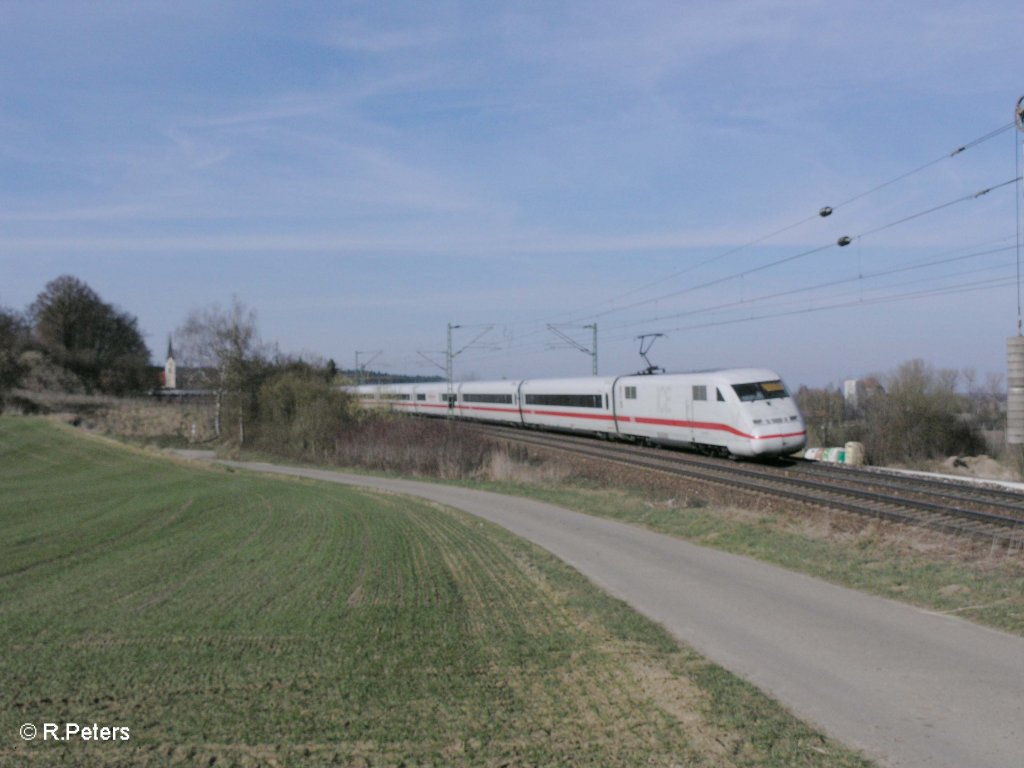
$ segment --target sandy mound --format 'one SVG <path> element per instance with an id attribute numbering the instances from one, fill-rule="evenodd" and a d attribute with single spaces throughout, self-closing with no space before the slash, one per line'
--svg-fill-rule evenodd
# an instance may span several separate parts
<path id="1" fill-rule="evenodd" d="M 941 471 L 947 473 L 982 478 L 1013 481 L 1017 479 L 1012 471 L 987 455 L 974 457 L 963 456 L 955 457 L 950 457 L 943 462 Z"/>

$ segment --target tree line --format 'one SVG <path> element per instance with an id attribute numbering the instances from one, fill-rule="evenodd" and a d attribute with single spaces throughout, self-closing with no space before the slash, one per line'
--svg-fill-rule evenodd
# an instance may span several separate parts
<path id="1" fill-rule="evenodd" d="M 46 364 L 59 370 L 62 388 L 117 395 L 147 390 L 155 384 L 155 374 L 150 362 L 150 352 L 145 343 L 136 317 L 116 306 L 106 302 L 86 283 L 70 275 L 64 275 L 48 283 L 33 303 L 22 312 L 0 306 L 0 402 L 6 391 L 18 386 L 35 365 Z"/>
<path id="2" fill-rule="evenodd" d="M 261 340 L 255 312 L 237 300 L 225 309 L 216 305 L 191 311 L 174 334 L 180 365 L 191 372 L 192 385 L 208 392 L 215 406 L 215 434 L 224 442 L 260 447 L 309 458 L 326 458 L 338 450 L 340 436 L 353 434 L 368 418 L 338 386 L 339 372 L 333 361 L 310 361 L 286 355 Z M 936 370 L 921 360 L 911 360 L 889 375 L 877 377 L 882 385 L 852 406 L 835 386 L 822 389 L 801 388 L 796 397 L 808 423 L 812 444 L 830 446 L 856 440 L 864 444 L 869 462 L 880 465 L 983 453 L 986 449 L 985 432 L 1005 428 L 1002 379 L 993 376 L 981 387 L 973 371 Z M 0 406 L 5 392 L 19 385 L 39 359 L 64 373 L 63 384 L 83 391 L 119 395 L 148 391 L 160 384 L 135 316 L 102 300 L 94 290 L 76 277 L 64 275 L 50 282 L 23 313 L 0 307 Z"/>
<path id="3" fill-rule="evenodd" d="M 796 399 L 806 419 L 812 444 L 834 447 L 854 440 L 863 443 L 869 464 L 888 465 L 957 456 L 979 455 L 990 450 L 984 434 L 1005 429 L 1005 416 L 1002 378 L 991 374 L 982 386 L 973 370 L 936 369 L 919 358 L 904 363 L 891 373 L 872 377 L 877 384 L 855 403 L 848 402 L 838 387 L 811 389 L 804 387 L 797 392 Z"/>
<path id="4" fill-rule="evenodd" d="M 188 370 L 192 386 L 208 394 L 215 406 L 215 433 L 222 441 L 248 445 L 291 446 L 300 454 L 322 455 L 342 426 L 355 418 L 350 398 L 336 387 L 339 371 L 333 361 L 310 361 L 286 355 L 261 340 L 255 312 L 236 299 L 226 310 L 215 305 L 191 311 L 175 333 L 179 370 Z M 120 396 L 150 392 L 160 386 L 159 368 L 153 365 L 136 317 L 101 298 L 95 290 L 75 276 L 63 275 L 49 282 L 25 311 L 0 306 L 0 408 L 5 395 L 17 387 Z"/>

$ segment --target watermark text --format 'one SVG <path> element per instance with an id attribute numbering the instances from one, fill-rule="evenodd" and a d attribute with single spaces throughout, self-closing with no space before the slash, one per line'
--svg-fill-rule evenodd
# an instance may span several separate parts
<path id="1" fill-rule="evenodd" d="M 19 729 L 19 736 L 26 741 L 40 740 L 57 742 L 80 741 L 103 742 L 112 742 L 129 741 L 131 737 L 130 728 L 126 726 L 101 725 L 97 723 L 85 724 L 72 722 L 60 723 L 45 722 L 38 725 L 33 723 L 23 723 Z"/>

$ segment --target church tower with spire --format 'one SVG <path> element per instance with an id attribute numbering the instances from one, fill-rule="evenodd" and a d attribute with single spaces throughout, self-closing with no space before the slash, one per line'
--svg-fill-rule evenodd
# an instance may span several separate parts
<path id="1" fill-rule="evenodd" d="M 167 357 L 164 368 L 163 385 L 163 389 L 176 389 L 176 363 L 173 351 L 172 340 L 169 334 L 168 341 Z"/>

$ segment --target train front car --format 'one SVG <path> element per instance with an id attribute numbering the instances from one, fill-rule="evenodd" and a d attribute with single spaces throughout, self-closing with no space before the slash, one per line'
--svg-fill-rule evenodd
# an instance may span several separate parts
<path id="1" fill-rule="evenodd" d="M 700 371 L 680 374 L 624 376 L 615 381 L 616 418 L 619 433 L 650 443 L 686 448 L 710 455 L 750 458 L 786 455 L 801 450 L 806 440 L 806 429 L 803 419 L 778 376 L 770 370 L 750 368 Z"/>
<path id="2" fill-rule="evenodd" d="M 722 372 L 738 404 L 736 411 L 737 429 L 744 437 L 740 450 L 732 449 L 735 454 L 753 457 L 776 457 L 790 455 L 805 448 L 807 437 L 806 424 L 796 404 L 778 375 L 772 371 L 763 368 Z"/>

